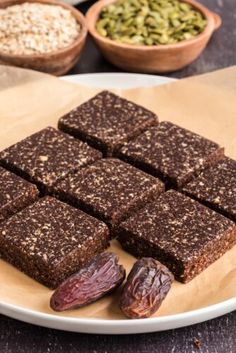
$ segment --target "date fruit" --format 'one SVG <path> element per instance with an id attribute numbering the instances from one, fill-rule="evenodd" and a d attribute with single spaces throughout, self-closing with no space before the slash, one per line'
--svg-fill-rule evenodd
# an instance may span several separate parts
<path id="1" fill-rule="evenodd" d="M 103 252 L 105 253 L 98 254 L 90 264 L 71 276 L 62 283 L 53 294 L 50 301 L 51 308 L 56 311 L 61 311 L 78 308 L 86 305 L 97 300 L 106 294 L 112 291 L 120 285 L 125 280 L 125 270 L 123 266 L 118 264 L 118 255 L 108 252 Z"/>
<path id="2" fill-rule="evenodd" d="M 120 304 L 120 308 L 125 315 L 130 318 L 146 318 L 152 315 L 160 306 L 170 289 L 174 278 L 171 272 L 166 267 L 156 260 L 152 258 L 142 258 L 135 263 L 128 276 L 121 295 Z"/>

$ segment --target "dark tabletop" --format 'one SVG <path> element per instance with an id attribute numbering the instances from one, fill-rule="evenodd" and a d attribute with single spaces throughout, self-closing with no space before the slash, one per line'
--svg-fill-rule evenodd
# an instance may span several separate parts
<path id="1" fill-rule="evenodd" d="M 142 353 L 190 353 L 194 352 L 211 353 L 236 353 L 236 311 L 217 319 L 193 326 L 165 332 L 130 336 L 104 336 L 79 334 L 59 331 L 38 327 L 23 323 L 17 321 L 0 315 L 0 353 L 41 353 L 45 352 L 50 353 Z M 223 25 L 221 29 L 215 33 L 207 48 L 198 60 L 188 67 L 180 71 L 167 75 L 174 77 L 184 77 L 199 74 L 221 68 L 236 64 L 236 5 L 235 0 L 204 0 L 203 3 L 213 10 L 220 14 L 223 20 Z M 100 72 L 118 72 L 120 70 L 106 62 L 97 50 L 89 38 L 85 49 L 80 60 L 70 74 Z M 85 13 L 87 9 L 91 4 L 91 1 L 77 7 Z M 197 339 L 201 342 L 201 346 L 200 351 L 196 346 Z"/>

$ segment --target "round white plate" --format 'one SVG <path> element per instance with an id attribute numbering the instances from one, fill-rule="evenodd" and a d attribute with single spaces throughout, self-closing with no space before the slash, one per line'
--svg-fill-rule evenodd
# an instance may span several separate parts
<path id="1" fill-rule="evenodd" d="M 220 303 L 196 310 L 174 315 L 165 316 L 138 320 L 114 320 L 92 319 L 65 317 L 41 313 L 6 303 L 0 302 L 0 313 L 19 320 L 38 325 L 58 329 L 84 333 L 107 334 L 130 334 L 151 332 L 167 330 L 190 325 L 208 320 L 220 316 L 236 309 L 236 298 L 234 298 Z M 122 73 L 99 73 L 97 74 L 86 74 L 63 77 L 62 79 L 72 82 L 94 87 L 99 87 L 103 89 L 116 88 L 124 89 L 126 88 L 145 87 L 164 84 L 174 80 L 167 77 L 147 75 Z"/>

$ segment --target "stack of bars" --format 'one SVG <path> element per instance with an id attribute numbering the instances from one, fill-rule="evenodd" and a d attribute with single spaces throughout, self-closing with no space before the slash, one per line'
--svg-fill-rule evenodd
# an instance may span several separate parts
<path id="1" fill-rule="evenodd" d="M 46 286 L 54 288 L 70 275 L 89 262 L 96 254 L 106 249 L 111 238 L 117 237 L 123 248 L 137 257 L 153 257 L 160 261 L 172 271 L 176 279 L 185 283 L 192 279 L 236 244 L 236 161 L 224 156 L 224 149 L 216 143 L 169 122 L 159 122 L 156 115 L 143 107 L 119 97 L 107 91 L 103 91 L 61 118 L 58 124 L 59 130 L 48 127 L 11 146 L 0 153 L 0 251 L 1 257 Z"/>

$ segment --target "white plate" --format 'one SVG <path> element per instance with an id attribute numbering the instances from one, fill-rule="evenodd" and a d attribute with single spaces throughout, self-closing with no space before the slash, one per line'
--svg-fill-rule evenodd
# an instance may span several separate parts
<path id="1" fill-rule="evenodd" d="M 92 87 L 96 87 L 104 89 L 127 89 L 139 87 L 147 87 L 164 84 L 174 81 L 175 79 L 163 76 L 158 76 L 142 74 L 120 73 L 95 73 L 91 74 L 85 74 L 66 76 L 63 77 L 64 80 L 74 83 L 76 83 Z"/>
<path id="2" fill-rule="evenodd" d="M 71 5 L 76 5 L 82 3 L 86 1 L 89 1 L 87 0 L 64 0 L 62 1 Z"/>
<path id="3" fill-rule="evenodd" d="M 165 316 L 139 320 L 113 320 L 89 319 L 66 317 L 60 317 L 55 315 L 45 314 L 6 303 L 0 303 L 0 313 L 25 322 L 42 326 L 69 331 L 86 333 L 107 334 L 130 334 L 152 332 L 166 330 L 190 325 L 214 318 L 220 316 L 236 309 L 236 298 L 234 298 L 220 303 L 196 310 L 174 315 Z M 126 89 L 124 88 L 145 87 L 159 85 L 173 81 L 173 79 L 165 77 L 146 75 L 122 73 L 102 73 L 98 74 L 88 74 L 69 76 L 62 78 L 68 81 L 94 87 L 99 87 L 104 89 L 115 88 Z"/>

